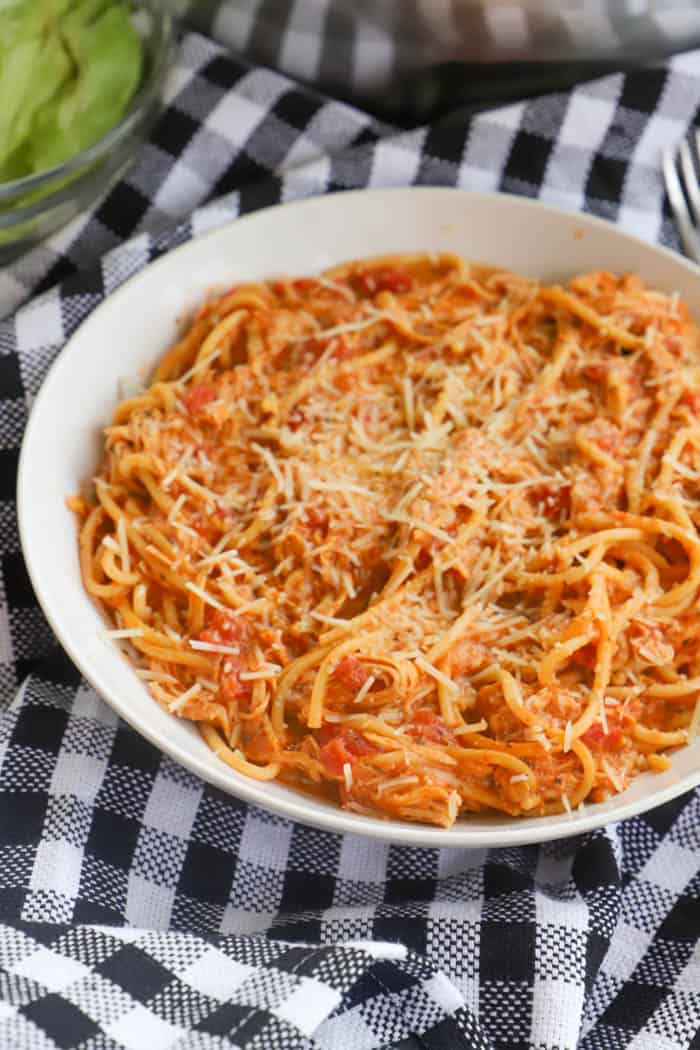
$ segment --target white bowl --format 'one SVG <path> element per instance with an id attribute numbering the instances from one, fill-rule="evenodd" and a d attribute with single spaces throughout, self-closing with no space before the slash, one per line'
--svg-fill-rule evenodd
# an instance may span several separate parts
<path id="1" fill-rule="evenodd" d="M 693 306 L 700 292 L 700 270 L 677 255 L 624 234 L 606 221 L 561 211 L 519 198 L 435 188 L 348 192 L 264 210 L 182 246 L 146 268 L 107 299 L 80 327 L 51 369 L 36 400 L 25 435 L 19 468 L 18 501 L 21 542 L 31 578 L 43 610 L 66 651 L 90 683 L 125 720 L 167 754 L 218 788 L 287 817 L 338 832 L 353 832 L 417 846 L 502 846 L 537 842 L 586 831 L 657 806 L 700 783 L 700 741 L 675 753 L 668 772 L 640 775 L 624 793 L 602 804 L 588 805 L 582 815 L 511 819 L 500 815 L 467 817 L 448 830 L 360 816 L 306 797 L 278 783 L 261 783 L 238 774 L 215 757 L 192 725 L 167 714 L 155 703 L 118 649 L 99 636 L 104 621 L 81 585 L 74 518 L 64 500 L 94 473 L 99 457 L 101 431 L 119 399 L 119 380 L 153 365 L 175 337 L 178 319 L 213 290 L 229 283 L 284 274 L 311 274 L 341 261 L 374 254 L 419 250 L 456 251 L 471 259 L 503 266 L 547 280 L 562 279 L 587 270 L 635 271 L 656 288 L 677 292 Z"/>

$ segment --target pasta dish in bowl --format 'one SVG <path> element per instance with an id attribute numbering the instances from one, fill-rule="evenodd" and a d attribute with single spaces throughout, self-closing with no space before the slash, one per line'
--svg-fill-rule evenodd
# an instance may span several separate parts
<path id="1" fill-rule="evenodd" d="M 238 282 L 201 304 L 144 389 L 120 403 L 108 428 L 94 485 L 69 501 L 80 522 L 80 563 L 84 585 L 111 621 L 109 635 L 124 647 L 151 695 L 170 715 L 193 721 L 216 756 L 248 778 L 282 783 L 366 817 L 452 827 L 456 820 L 483 811 L 530 818 L 570 812 L 622 792 L 639 772 L 667 770 L 670 752 L 688 743 L 700 729 L 700 425 L 700 350 L 697 330 L 679 296 L 654 290 L 635 274 L 588 270 L 561 285 L 470 262 L 453 251 L 432 251 L 346 261 L 319 275 Z"/>
<path id="2" fill-rule="evenodd" d="M 86 319 L 90 300 L 77 296 L 65 312 L 67 342 L 41 384 L 36 370 L 18 477 L 19 536 L 32 587 L 61 645 L 86 680 L 73 700 L 111 722 L 116 714 L 164 755 L 219 790 L 284 818 L 412 846 L 503 847 L 582 833 L 659 805 L 700 784 L 700 741 L 696 736 L 700 670 L 696 657 L 698 484 L 696 328 L 687 311 L 698 300 L 700 270 L 676 254 L 625 234 L 608 222 L 515 197 L 426 187 L 333 194 L 257 211 L 172 250 L 114 289 L 125 274 L 105 273 L 107 297 Z M 47 360 L 38 323 L 37 354 Z"/>

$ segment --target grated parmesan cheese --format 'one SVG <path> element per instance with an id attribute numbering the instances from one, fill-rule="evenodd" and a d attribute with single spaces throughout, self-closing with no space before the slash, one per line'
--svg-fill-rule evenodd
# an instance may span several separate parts
<path id="1" fill-rule="evenodd" d="M 208 355 L 200 361 L 195 363 L 192 367 L 180 376 L 176 383 L 182 388 L 191 378 L 199 372 L 204 370 L 215 360 L 219 357 L 222 352 L 222 347 L 217 347 Z"/>
<path id="2" fill-rule="evenodd" d="M 172 675 L 165 672 L 160 672 L 147 668 L 136 668 L 136 675 L 144 681 L 150 681 L 166 683 L 177 683 L 177 679 Z"/>
<path id="3" fill-rule="evenodd" d="M 453 694 L 458 692 L 458 687 L 454 681 L 438 668 L 428 661 L 423 655 L 419 653 L 414 658 L 415 664 L 437 681 L 441 683 Z"/>
<path id="4" fill-rule="evenodd" d="M 401 513 L 388 513 L 386 516 L 387 520 L 396 522 L 407 525 L 412 529 L 420 530 L 446 543 L 451 543 L 453 538 L 450 534 L 443 530 L 422 521 L 407 516 Z"/>
<path id="5" fill-rule="evenodd" d="M 213 692 L 217 692 L 219 688 L 218 683 L 213 680 L 198 676 L 197 681 L 203 688 Z"/>
<path id="6" fill-rule="evenodd" d="M 238 616 L 250 612 L 260 610 L 268 605 L 268 600 L 265 598 L 259 598 L 243 604 L 236 608 L 230 608 L 226 610 L 231 616 Z"/>
<path id="7" fill-rule="evenodd" d="M 271 450 L 252 441 L 250 447 L 261 456 L 272 474 L 279 492 L 285 492 L 285 479 L 277 459 L 271 451 Z"/>
<path id="8" fill-rule="evenodd" d="M 238 655 L 240 652 L 240 646 L 230 646 L 222 644 L 195 640 L 190 639 L 189 643 L 190 647 L 195 650 L 204 652 L 208 652 L 225 655 Z"/>
<path id="9" fill-rule="evenodd" d="M 188 701 L 198 696 L 202 689 L 202 685 L 197 682 L 179 696 L 168 705 L 168 710 L 172 713 L 178 713 L 186 705 Z"/>
<path id="10" fill-rule="evenodd" d="M 608 761 L 603 756 L 600 760 L 601 766 L 615 789 L 618 793 L 624 790 L 624 782 L 610 765 Z"/>
<path id="11" fill-rule="evenodd" d="M 223 612 L 230 613 L 234 611 L 228 608 L 202 588 L 188 580 L 185 585 L 188 590 L 195 594 L 205 603 Z"/>
<path id="12" fill-rule="evenodd" d="M 387 315 L 379 312 L 373 316 L 360 321 L 340 324 L 328 329 L 322 330 L 314 333 L 313 338 L 317 340 L 325 340 L 338 335 L 364 330 L 385 319 Z M 292 342 L 304 342 L 310 337 L 305 334 Z"/>
<path id="13" fill-rule="evenodd" d="M 167 519 L 170 524 L 173 524 L 186 500 L 186 495 L 182 492 L 177 498 L 171 508 Z"/>
<path id="14" fill-rule="evenodd" d="M 353 704 L 359 704 L 371 689 L 376 680 L 375 676 L 370 674 L 358 691 L 353 700 Z"/>
<path id="15" fill-rule="evenodd" d="M 252 671 L 240 672 L 239 677 L 241 681 L 248 681 L 265 680 L 275 678 L 282 669 L 280 665 L 274 664 L 270 664 L 265 667 Z"/>

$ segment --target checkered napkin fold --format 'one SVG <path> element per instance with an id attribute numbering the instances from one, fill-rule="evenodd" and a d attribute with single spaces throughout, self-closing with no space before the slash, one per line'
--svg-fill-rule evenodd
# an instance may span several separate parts
<path id="1" fill-rule="evenodd" d="M 674 242 L 658 171 L 659 149 L 687 132 L 700 103 L 700 53 L 681 56 L 665 67 L 602 80 L 563 94 L 401 133 L 265 70 L 246 67 L 210 41 L 190 33 L 182 41 L 162 117 L 133 169 L 92 212 L 0 274 L 0 552 L 0 1048 L 70 1048 L 76 1050 L 223 1048 L 335 1050 L 486 1048 L 700 1050 L 700 795 L 691 795 L 605 831 L 544 846 L 495 851 L 409 849 L 305 828 L 249 807 L 201 783 L 137 736 L 89 689 L 57 647 L 34 599 L 19 550 L 14 505 L 14 475 L 26 413 L 51 361 L 83 318 L 114 288 L 168 248 L 263 205 L 342 188 L 430 183 L 514 191 L 613 218 L 646 237 Z"/>

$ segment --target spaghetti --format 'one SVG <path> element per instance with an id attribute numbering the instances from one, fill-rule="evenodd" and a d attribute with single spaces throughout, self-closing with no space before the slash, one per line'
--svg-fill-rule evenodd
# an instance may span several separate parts
<path id="1" fill-rule="evenodd" d="M 639 771 L 667 767 L 666 752 L 685 743 L 700 727 L 700 351 L 697 331 L 678 299 L 646 288 L 637 277 L 595 272 L 551 288 L 506 271 L 471 266 L 455 255 L 418 254 L 351 262 L 319 277 L 240 285 L 202 306 L 158 366 L 148 389 L 120 404 L 106 433 L 103 462 L 90 495 L 69 500 L 80 520 L 80 557 L 85 586 L 106 613 L 154 698 L 175 716 L 193 720 L 216 755 L 241 773 L 323 795 L 360 814 L 449 826 L 463 813 L 491 809 L 518 816 L 561 812 L 623 790 Z"/>

